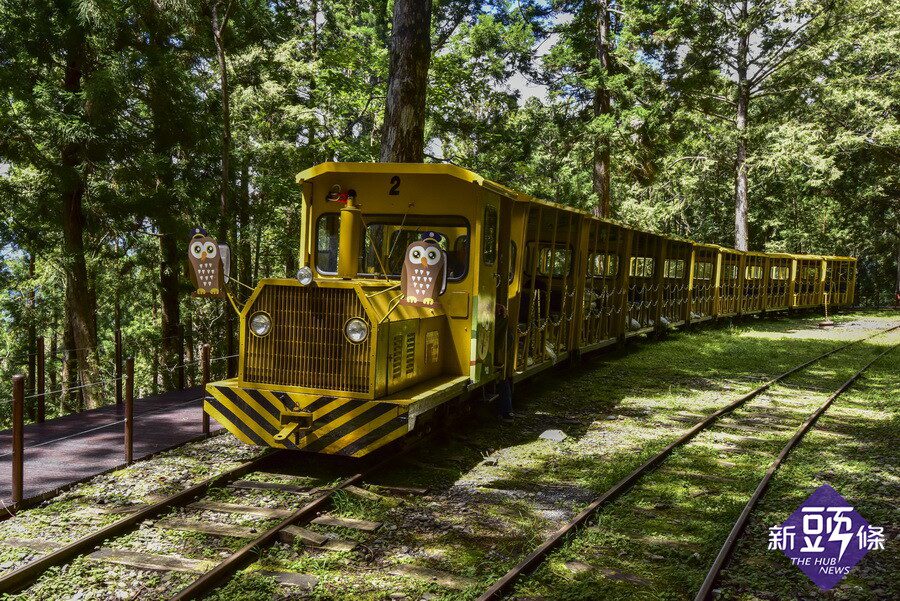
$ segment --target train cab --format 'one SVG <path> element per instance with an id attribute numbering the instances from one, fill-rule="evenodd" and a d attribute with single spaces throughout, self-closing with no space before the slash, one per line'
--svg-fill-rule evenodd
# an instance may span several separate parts
<path id="1" fill-rule="evenodd" d="M 497 336 L 495 322 L 497 294 L 505 294 L 510 283 L 509 247 L 497 244 L 502 228 L 509 228 L 512 198 L 473 173 L 452 166 L 325 163 L 301 173 L 303 230 L 300 245 L 300 270 L 294 279 L 262 279 L 240 311 L 240 353 L 237 378 L 211 384 L 205 410 L 246 443 L 360 457 L 404 435 L 446 401 L 497 377 L 505 361 L 495 357 L 495 338 L 503 351 L 505 336 Z M 560 269 L 554 254 L 555 266 L 539 262 L 541 269 Z"/>

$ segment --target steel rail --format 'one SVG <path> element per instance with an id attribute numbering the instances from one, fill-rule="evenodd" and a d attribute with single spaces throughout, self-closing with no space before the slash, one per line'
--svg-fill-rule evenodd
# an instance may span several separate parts
<path id="1" fill-rule="evenodd" d="M 859 370 L 822 404 L 798 429 L 768 469 L 738 518 L 716 558 L 695 598 L 695 601 L 704 601 L 710 597 L 714 584 L 735 547 L 747 524 L 750 514 L 762 497 L 775 473 L 791 451 L 832 404 L 839 397 L 877 361 L 882 357 L 898 347 L 900 343 L 896 343 L 880 353 Z"/>
<path id="2" fill-rule="evenodd" d="M 215 485 L 234 481 L 255 470 L 278 454 L 266 451 L 258 457 L 165 498 L 77 540 L 57 550 L 42 556 L 0 578 L 0 593 L 12 593 L 31 585 L 42 574 L 51 567 L 63 564 L 78 556 L 90 551 L 105 540 L 125 533 L 144 520 L 150 519 L 169 509 L 189 503 Z"/>
<path id="3" fill-rule="evenodd" d="M 324 494 L 306 504 L 247 544 L 210 570 L 193 583 L 170 598 L 171 601 L 185 601 L 201 598 L 219 586 L 259 556 L 261 549 L 270 546 L 277 541 L 279 532 L 285 528 L 311 518 L 332 499 L 335 493 L 349 486 L 358 484 L 370 475 L 396 462 L 397 458 L 407 452 L 412 447 L 407 447 L 368 468 L 345 479 Z"/>
<path id="4" fill-rule="evenodd" d="M 529 573 L 542 562 L 544 558 L 570 534 L 580 527 L 599 509 L 614 500 L 629 489 L 638 480 L 661 463 L 677 448 L 685 444 L 724 415 L 729 414 L 782 380 L 815 363 L 851 346 L 872 338 L 900 329 L 900 324 L 847 343 L 811 359 L 777 376 L 706 417 L 677 439 L 623 478 L 588 505 L 568 523 L 557 530 L 538 547 L 512 568 L 476 599 L 479 601 L 487 601 L 498 598 L 504 593 L 523 575 Z"/>

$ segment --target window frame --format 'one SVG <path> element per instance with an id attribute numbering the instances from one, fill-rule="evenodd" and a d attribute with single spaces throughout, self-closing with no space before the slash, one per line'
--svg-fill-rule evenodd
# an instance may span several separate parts
<path id="1" fill-rule="evenodd" d="M 685 259 L 677 258 L 667 258 L 664 262 L 664 268 L 663 275 L 664 279 L 683 279 L 686 271 L 686 263 Z M 674 274 L 672 273 L 674 269 Z"/>
<path id="2" fill-rule="evenodd" d="M 370 226 L 377 225 L 405 226 L 416 227 L 423 231 L 431 229 L 440 232 L 442 226 L 425 223 L 420 226 L 416 222 L 439 219 L 458 220 L 459 224 L 450 227 L 465 227 L 466 231 L 463 235 L 469 238 L 469 249 L 464 271 L 457 277 L 448 276 L 447 283 L 457 283 L 465 281 L 471 271 L 472 252 L 471 245 L 471 223 L 465 216 L 449 214 L 429 215 L 401 215 L 394 213 L 380 213 L 367 216 L 361 239 L 361 251 L 365 248 L 366 240 L 366 231 Z M 319 270 L 319 223 L 328 216 L 336 216 L 338 226 L 338 245 L 340 241 L 340 211 L 323 211 L 316 219 L 316 226 L 314 230 L 313 243 L 314 256 L 312 262 L 318 274 L 325 276 L 336 276 L 338 271 L 330 272 Z M 400 280 L 401 274 L 359 273 L 354 277 L 361 279 L 375 279 L 381 277 L 388 280 Z M 402 221 L 398 223 L 385 223 L 383 219 L 397 218 Z M 448 244 L 448 251 L 444 251 L 449 259 L 449 254 L 453 249 Z M 382 257 L 385 261 L 388 257 Z M 361 252 L 360 257 L 365 255 Z"/>
<path id="3" fill-rule="evenodd" d="M 590 255 L 588 265 L 587 276 L 594 278 L 615 278 L 619 272 L 619 258 L 618 254 L 606 252 L 595 252 Z M 610 270 L 611 265 L 615 268 Z M 600 268 L 598 271 L 598 265 Z"/>
<path id="4" fill-rule="evenodd" d="M 530 276 L 535 275 L 543 277 L 551 277 L 550 273 L 545 273 L 541 271 L 541 254 L 544 250 L 548 250 L 548 262 L 549 260 L 549 251 L 555 247 L 559 253 L 561 249 L 569 254 L 567 265 L 567 272 L 563 274 L 557 274 L 555 273 L 551 276 L 555 278 L 562 277 L 568 277 L 572 274 L 573 268 L 574 250 L 572 246 L 560 243 L 554 244 L 547 242 L 541 242 L 529 241 L 526 245 L 526 251 L 525 255 L 526 259 L 530 259 L 532 253 L 537 252 L 537 257 L 536 266 L 537 273 L 533 274 L 529 271 L 531 266 L 530 260 L 523 270 L 524 275 Z M 537 250 L 534 249 L 537 244 Z"/>
<path id="5" fill-rule="evenodd" d="M 713 263 L 710 261 L 695 261 L 693 278 L 694 280 L 711 281 L 713 277 Z"/>
<path id="6" fill-rule="evenodd" d="M 340 212 L 334 211 L 327 211 L 320 214 L 315 221 L 313 241 L 313 246 L 314 254 L 312 262 L 317 274 L 328 276 L 337 276 L 337 263 L 334 271 L 325 271 L 320 268 L 319 263 L 320 253 L 322 249 L 319 248 L 319 229 L 326 218 L 333 218 L 336 220 L 337 230 L 338 250 L 340 243 Z"/>
<path id="7" fill-rule="evenodd" d="M 654 277 L 655 271 L 655 257 L 649 256 L 634 256 L 630 257 L 629 275 L 630 278 L 650 278 Z M 646 273 L 648 264 L 649 266 L 649 273 Z M 638 265 L 640 265 L 640 269 L 638 269 Z"/>

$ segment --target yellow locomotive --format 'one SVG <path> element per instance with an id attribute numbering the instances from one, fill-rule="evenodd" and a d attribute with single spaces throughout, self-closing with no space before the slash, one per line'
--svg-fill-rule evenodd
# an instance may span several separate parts
<path id="1" fill-rule="evenodd" d="M 294 279 L 262 279 L 240 311 L 240 350 L 237 377 L 208 384 L 204 411 L 247 444 L 361 457 L 411 432 L 449 401 L 469 395 L 491 392 L 499 379 L 523 380 L 566 359 L 633 336 L 716 317 L 823 305 L 846 306 L 854 301 L 855 258 L 745 252 L 639 231 L 572 208 L 523 195 L 457 166 L 426 164 L 322 163 L 297 175 L 302 191 L 301 267 Z"/>

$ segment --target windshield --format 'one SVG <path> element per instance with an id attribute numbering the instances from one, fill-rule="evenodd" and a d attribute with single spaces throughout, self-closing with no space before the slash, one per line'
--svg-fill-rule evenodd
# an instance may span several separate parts
<path id="1" fill-rule="evenodd" d="M 469 257 L 469 224 L 464 218 L 454 216 L 446 217 L 390 215 L 365 216 L 366 229 L 361 243 L 358 276 L 399 278 L 407 246 L 412 242 L 420 239 L 424 232 L 438 233 L 439 245 L 446 254 L 448 269 L 447 276 L 449 281 L 459 281 L 465 278 L 468 271 Z M 339 242 L 339 213 L 328 213 L 320 216 L 316 230 L 316 267 L 320 274 L 336 274 Z"/>

